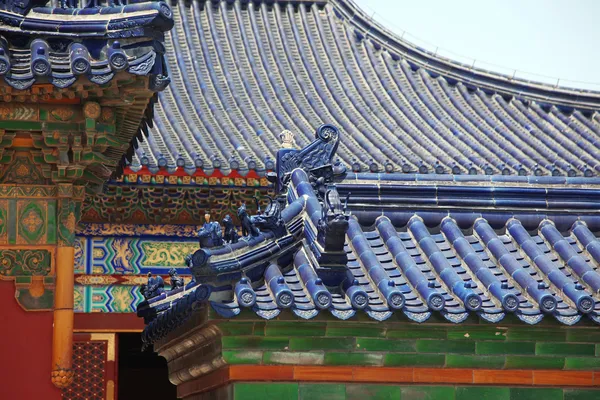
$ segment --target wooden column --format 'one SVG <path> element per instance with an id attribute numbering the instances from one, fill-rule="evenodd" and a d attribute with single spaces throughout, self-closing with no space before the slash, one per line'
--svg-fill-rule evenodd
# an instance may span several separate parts
<path id="1" fill-rule="evenodd" d="M 80 215 L 83 190 L 75 190 L 73 185 L 61 182 L 58 186 L 57 229 L 56 269 L 56 282 L 54 315 L 52 361 L 52 381 L 56 387 L 63 388 L 69 386 L 73 380 L 74 373 L 72 366 L 73 332 L 74 314 L 73 310 L 74 304 L 74 251 L 75 227 Z"/>
<path id="2" fill-rule="evenodd" d="M 56 282 L 53 336 L 52 363 L 52 381 L 54 385 L 60 388 L 67 387 L 73 381 L 72 358 L 73 336 L 73 322 L 74 318 L 73 307 L 74 301 L 73 297 L 74 289 L 74 247 L 70 246 L 58 247 L 56 253 Z"/>

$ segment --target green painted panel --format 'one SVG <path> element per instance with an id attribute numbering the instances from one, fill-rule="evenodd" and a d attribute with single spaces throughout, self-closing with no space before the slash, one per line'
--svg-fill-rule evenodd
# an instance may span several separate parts
<path id="1" fill-rule="evenodd" d="M 325 354 L 325 358 L 324 360 L 326 365 L 351 365 L 374 366 L 379 366 L 383 365 L 383 354 L 354 353 L 349 353 L 331 352 Z"/>
<path id="2" fill-rule="evenodd" d="M 262 360 L 263 353 L 259 351 L 222 351 L 223 358 L 227 363 L 232 364 L 260 364 Z"/>
<path id="3" fill-rule="evenodd" d="M 282 321 L 269 321 L 265 327 L 265 334 L 269 336 L 325 336 L 326 324 L 324 323 L 319 323 L 296 321 L 292 322 Z"/>
<path id="4" fill-rule="evenodd" d="M 506 361 L 505 368 L 516 369 L 563 369 L 566 360 L 562 357 L 555 357 L 533 356 L 507 356 Z"/>
<path id="5" fill-rule="evenodd" d="M 476 347 L 476 353 L 479 354 L 535 354 L 535 343 L 529 342 L 503 342 L 485 341 L 483 342 L 477 342 Z"/>
<path id="6" fill-rule="evenodd" d="M 270 352 L 268 351 L 263 353 L 263 364 L 274 364 L 297 365 L 323 365 L 325 356 L 324 352 L 289 352 L 285 351 L 277 352 Z"/>
<path id="7" fill-rule="evenodd" d="M 8 204 L 7 203 L 3 201 L 3 205 L 1 206 L 0 207 L 0 237 L 5 237 L 7 233 L 7 226 L 8 222 L 7 215 L 8 210 L 4 208 L 4 204 Z"/>
<path id="8" fill-rule="evenodd" d="M 48 209 L 47 210 L 48 213 L 47 218 L 47 244 L 56 244 L 56 234 L 57 230 L 56 217 L 57 213 L 56 212 L 56 200 L 49 200 L 47 204 Z"/>
<path id="9" fill-rule="evenodd" d="M 474 342 L 459 340 L 460 341 L 442 340 L 417 340 L 416 350 L 420 352 L 431 353 L 475 353 L 475 344 Z"/>
<path id="10" fill-rule="evenodd" d="M 434 386 L 406 386 L 401 388 L 401 400 L 455 400 L 455 392 L 454 387 Z"/>
<path id="11" fill-rule="evenodd" d="M 541 327 L 539 328 L 529 328 L 511 327 L 507 333 L 507 340 L 522 341 L 562 341 L 566 340 L 566 330 L 559 329 L 550 329 Z"/>
<path id="12" fill-rule="evenodd" d="M 563 400 L 563 390 L 559 388 L 510 388 L 510 400 Z"/>
<path id="13" fill-rule="evenodd" d="M 0 129 L 13 130 L 42 130 L 42 123 L 38 122 L 22 121 L 0 121 Z"/>
<path id="14" fill-rule="evenodd" d="M 339 324 L 332 322 L 327 322 L 326 333 L 327 336 L 344 337 L 385 337 L 385 329 L 377 325 L 343 324 Z"/>
<path id="15" fill-rule="evenodd" d="M 8 240 L 9 244 L 16 244 L 17 232 L 17 203 L 16 199 L 10 199 L 8 207 Z"/>
<path id="16" fill-rule="evenodd" d="M 401 398 L 401 390 L 399 386 L 388 385 L 350 384 L 346 386 L 346 400 L 397 400 Z"/>
<path id="17" fill-rule="evenodd" d="M 541 355 L 564 355 L 595 356 L 595 344 L 585 344 L 563 343 L 536 343 L 536 354 Z"/>
<path id="18" fill-rule="evenodd" d="M 342 400 L 346 399 L 346 388 L 344 384 L 319 384 L 301 383 L 299 386 L 299 394 L 298 398 L 301 400 Z"/>
<path id="19" fill-rule="evenodd" d="M 501 356 L 486 356 L 468 355 L 448 354 L 446 357 L 446 367 L 451 368 L 483 368 L 500 369 L 504 367 L 505 361 L 505 357 Z"/>
<path id="20" fill-rule="evenodd" d="M 17 276 L 15 279 L 16 283 L 19 284 L 30 284 L 32 280 L 31 276 Z"/>
<path id="21" fill-rule="evenodd" d="M 416 352 L 416 341 L 410 340 L 403 341 L 403 340 L 382 339 L 370 338 L 357 338 L 356 341 L 356 345 L 358 349 L 366 351 L 375 351 L 398 352 Z"/>
<path id="22" fill-rule="evenodd" d="M 106 124 L 98 123 L 96 125 L 96 130 L 100 132 L 115 133 L 115 126 L 110 124 Z"/>
<path id="23" fill-rule="evenodd" d="M 292 400 L 298 398 L 298 383 L 277 383 L 268 382 L 264 383 L 234 383 L 234 400 L 261 400 L 270 399 L 274 400 L 279 399 Z"/>
<path id="24" fill-rule="evenodd" d="M 445 364 L 445 360 L 446 356 L 442 354 L 407 354 L 391 353 L 385 355 L 384 361 L 384 365 L 392 367 L 397 366 L 416 366 L 443 367 Z"/>
<path id="25" fill-rule="evenodd" d="M 564 389 L 564 400 L 600 400 L 600 390 L 595 390 L 573 389 Z"/>
<path id="26" fill-rule="evenodd" d="M 432 327 L 428 329 L 419 328 L 415 329 L 391 330 L 387 331 L 386 337 L 391 338 L 401 338 L 430 339 L 447 339 L 447 333 L 445 328 Z"/>
<path id="27" fill-rule="evenodd" d="M 288 348 L 289 344 L 289 339 L 285 338 L 275 337 L 240 336 L 239 336 L 226 336 L 221 339 L 223 349 L 280 349 L 282 350 Z"/>
<path id="28" fill-rule="evenodd" d="M 458 400 L 510 400 L 510 389 L 506 387 L 464 387 L 460 386 L 456 388 L 455 399 Z"/>
<path id="29" fill-rule="evenodd" d="M 576 358 L 578 357 L 567 357 L 565 363 L 565 369 L 569 369 L 576 370 L 578 369 L 583 370 L 587 370 L 600 369 L 600 358 L 596 357 Z"/>
<path id="30" fill-rule="evenodd" d="M 326 350 L 354 350 L 356 347 L 356 340 L 351 338 L 325 338 L 291 337 L 289 343 L 290 350 L 297 351 Z"/>
<path id="31" fill-rule="evenodd" d="M 47 221 L 46 210 L 43 203 L 32 201 L 27 203 L 21 203 L 20 209 L 18 211 L 19 215 L 18 228 L 18 234 L 20 239 L 25 239 L 30 244 L 38 244 L 42 239 L 46 232 L 46 223 Z"/>
<path id="32" fill-rule="evenodd" d="M 45 130 L 58 130 L 62 132 L 69 131 L 78 132 L 82 130 L 82 124 L 76 123 L 57 123 L 54 122 L 50 123 L 44 123 L 44 126 Z"/>

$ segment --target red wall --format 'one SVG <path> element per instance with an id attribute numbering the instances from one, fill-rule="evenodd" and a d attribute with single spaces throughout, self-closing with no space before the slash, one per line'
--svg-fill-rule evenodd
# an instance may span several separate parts
<path id="1" fill-rule="evenodd" d="M 21 400 L 57 400 L 61 399 L 60 390 L 54 387 L 50 380 L 51 370 L 52 333 L 53 312 L 25 312 L 14 299 L 15 289 L 13 282 L 0 281 L 0 399 Z"/>

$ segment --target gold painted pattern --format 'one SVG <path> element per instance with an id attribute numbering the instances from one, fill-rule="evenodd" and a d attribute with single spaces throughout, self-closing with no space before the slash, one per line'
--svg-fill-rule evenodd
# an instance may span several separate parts
<path id="1" fill-rule="evenodd" d="M 197 250 L 198 246 L 194 243 L 186 242 L 145 242 L 141 244 L 144 256 L 142 263 L 143 266 L 154 266 L 177 267 L 185 266 L 185 257 Z"/>

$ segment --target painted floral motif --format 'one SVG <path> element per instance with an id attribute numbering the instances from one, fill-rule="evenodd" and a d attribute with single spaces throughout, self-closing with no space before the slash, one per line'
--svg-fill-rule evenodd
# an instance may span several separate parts
<path id="1" fill-rule="evenodd" d="M 113 109 L 108 107 L 104 107 L 101 112 L 101 116 L 100 118 L 102 122 L 113 122 L 115 114 L 114 113 Z"/>
<path id="2" fill-rule="evenodd" d="M 84 106 L 84 114 L 86 118 L 96 119 L 100 117 L 101 113 L 101 108 L 99 104 L 95 102 L 87 102 Z"/>
<path id="3" fill-rule="evenodd" d="M 51 269 L 51 254 L 46 250 L 2 250 L 0 253 L 0 275 L 7 276 L 38 276 L 47 275 Z"/>
<path id="4" fill-rule="evenodd" d="M 21 164 L 16 168 L 16 172 L 17 176 L 21 177 L 25 176 L 29 174 L 29 169 L 26 165 L 22 164 Z"/>
<path id="5" fill-rule="evenodd" d="M 69 120 L 73 117 L 74 113 L 73 109 L 69 108 L 65 108 L 63 107 L 61 108 L 57 108 L 51 111 L 51 115 L 57 120 L 62 121 L 67 121 Z"/>
<path id="6" fill-rule="evenodd" d="M 30 209 L 24 217 L 23 216 L 22 222 L 23 226 L 25 226 L 30 233 L 32 233 L 39 229 L 43 221 L 35 210 Z"/>
<path id="7" fill-rule="evenodd" d="M 73 212 L 70 212 L 67 217 L 64 224 L 65 224 L 65 227 L 70 231 L 74 231 L 75 229 L 75 216 Z"/>
<path id="8" fill-rule="evenodd" d="M 45 180 L 39 168 L 29 157 L 23 156 L 18 156 L 6 167 L 2 175 L 1 182 L 4 183 L 31 184 L 44 183 Z M 32 187 L 27 188 L 23 187 L 24 188 L 13 189 L 13 191 L 20 192 L 34 191 L 34 196 L 41 197 L 45 194 L 43 189 L 36 189 Z"/>
<path id="9" fill-rule="evenodd" d="M 93 258 L 96 259 L 103 259 L 106 253 L 103 248 L 94 248 L 93 251 Z"/>
<path id="10" fill-rule="evenodd" d="M 20 210 L 19 227 L 19 235 L 17 243 L 38 244 L 42 239 L 46 230 L 45 225 L 45 209 L 48 205 L 45 203 L 32 202 L 24 200 L 19 200 L 17 208 Z"/>

